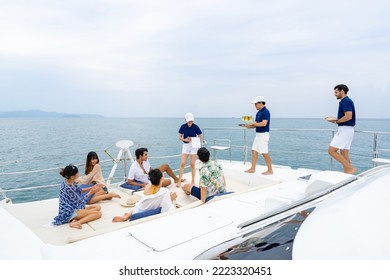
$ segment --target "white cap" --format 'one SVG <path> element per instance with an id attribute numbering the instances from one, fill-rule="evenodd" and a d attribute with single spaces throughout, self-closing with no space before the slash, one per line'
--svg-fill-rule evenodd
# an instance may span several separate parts
<path id="1" fill-rule="evenodd" d="M 192 113 L 187 113 L 186 112 L 185 117 L 186 122 L 193 121 L 194 121 L 194 117 Z"/>
<path id="2" fill-rule="evenodd" d="M 256 96 L 255 99 L 250 103 L 254 104 L 260 102 L 266 102 L 265 97 L 261 96 Z"/>

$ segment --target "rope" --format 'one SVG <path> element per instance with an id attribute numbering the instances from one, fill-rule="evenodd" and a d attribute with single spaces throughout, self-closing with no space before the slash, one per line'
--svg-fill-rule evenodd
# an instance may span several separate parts
<path id="1" fill-rule="evenodd" d="M 111 156 L 108 152 L 107 149 L 103 151 L 112 159 L 110 160 L 116 161 L 116 159 Z"/>

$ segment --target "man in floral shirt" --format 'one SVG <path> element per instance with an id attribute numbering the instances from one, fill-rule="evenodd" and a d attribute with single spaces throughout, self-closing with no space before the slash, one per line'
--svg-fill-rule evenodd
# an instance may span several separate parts
<path id="1" fill-rule="evenodd" d="M 214 195 L 226 192 L 226 183 L 221 166 L 215 161 L 210 159 L 210 152 L 204 147 L 198 149 L 197 154 L 199 160 L 203 162 L 203 164 L 199 171 L 200 176 L 199 187 L 193 186 L 190 184 L 185 184 L 182 188 L 187 195 L 191 195 L 198 198 L 204 203 L 211 199 Z"/>

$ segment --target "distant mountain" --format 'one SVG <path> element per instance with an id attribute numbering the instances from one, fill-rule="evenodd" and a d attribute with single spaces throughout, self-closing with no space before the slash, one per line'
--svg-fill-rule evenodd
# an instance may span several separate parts
<path id="1" fill-rule="evenodd" d="M 54 112 L 47 112 L 39 110 L 28 110 L 24 111 L 16 111 L 0 112 L 0 118 L 103 118 L 103 116 L 102 115 L 92 114 L 73 114 Z"/>

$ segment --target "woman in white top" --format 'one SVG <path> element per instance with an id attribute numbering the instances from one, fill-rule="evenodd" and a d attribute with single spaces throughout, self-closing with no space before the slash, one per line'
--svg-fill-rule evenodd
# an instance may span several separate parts
<path id="1" fill-rule="evenodd" d="M 99 158 L 96 152 L 92 151 L 88 153 L 86 160 L 85 171 L 85 175 L 83 176 L 78 178 L 78 182 L 81 184 L 94 184 L 101 183 L 105 185 L 101 167 L 99 163 Z"/>
<path id="2" fill-rule="evenodd" d="M 99 163 L 99 158 L 96 152 L 91 151 L 87 154 L 85 169 L 85 175 L 78 178 L 76 182 L 81 185 L 83 192 L 87 191 L 94 186 L 100 186 L 102 190 L 100 190 L 87 200 L 87 204 L 92 204 L 98 202 L 102 200 L 109 200 L 113 198 L 120 198 L 120 196 L 114 192 L 108 193 L 104 180 L 101 167 Z M 83 187 L 82 185 L 88 185 Z"/>
<path id="3" fill-rule="evenodd" d="M 136 203 L 134 208 L 130 212 L 126 213 L 122 216 L 117 216 L 113 218 L 112 222 L 121 222 L 128 221 L 132 214 L 140 213 L 143 212 L 161 207 L 161 212 L 165 212 L 176 208 L 173 202 L 177 197 L 177 194 L 174 192 L 170 193 L 168 189 L 162 187 L 162 184 L 165 178 L 163 176 L 162 172 L 158 169 L 151 169 L 148 174 L 152 185 L 146 185 L 140 200 Z"/>

